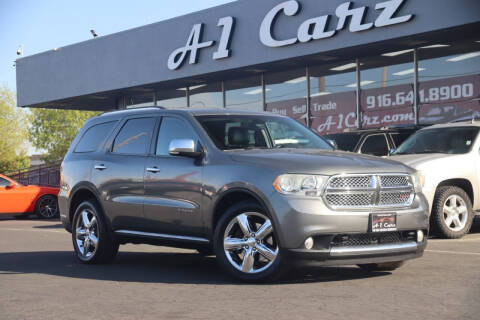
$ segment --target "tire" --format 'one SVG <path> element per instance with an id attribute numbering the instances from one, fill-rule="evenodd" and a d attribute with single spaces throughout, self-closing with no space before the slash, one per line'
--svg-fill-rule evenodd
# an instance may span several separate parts
<path id="1" fill-rule="evenodd" d="M 257 282 L 272 281 L 279 278 L 285 270 L 285 266 L 283 260 L 284 255 L 278 243 L 278 238 L 275 232 L 271 219 L 262 207 L 254 202 L 241 202 L 230 207 L 223 215 L 220 219 L 216 227 L 214 237 L 214 247 L 216 256 L 220 265 L 228 274 L 237 279 L 246 282 Z M 229 244 L 229 248 L 225 248 L 226 239 L 230 239 Z"/>
<path id="2" fill-rule="evenodd" d="M 454 239 L 462 237 L 470 231 L 474 217 L 471 200 L 467 193 L 463 189 L 452 186 L 439 187 L 436 193 L 432 207 L 432 214 L 430 220 L 432 230 L 435 235 L 443 238 Z"/>
<path id="3" fill-rule="evenodd" d="M 56 197 L 52 195 L 44 195 L 38 199 L 36 203 L 34 212 L 39 218 L 44 219 L 51 219 L 56 218 L 59 216 L 59 212 L 58 201 Z"/>
<path id="4" fill-rule="evenodd" d="M 404 265 L 405 261 L 397 261 L 397 262 L 378 263 L 378 264 L 372 263 L 374 264 L 359 264 L 358 266 L 362 269 L 364 270 L 373 272 L 378 271 L 393 271 L 399 268 Z"/>
<path id="5" fill-rule="evenodd" d="M 100 264 L 109 263 L 113 261 L 119 249 L 119 245 L 112 236 L 108 229 L 103 215 L 97 203 L 92 200 L 88 200 L 81 203 L 76 209 L 72 225 L 72 240 L 76 259 L 82 263 L 87 264 Z"/>

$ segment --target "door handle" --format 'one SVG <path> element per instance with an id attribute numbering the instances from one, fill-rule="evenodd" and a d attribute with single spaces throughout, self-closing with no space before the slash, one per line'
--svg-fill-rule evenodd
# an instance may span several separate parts
<path id="1" fill-rule="evenodd" d="M 159 171 L 161 170 L 156 167 L 150 167 L 152 168 L 147 168 L 146 170 L 147 172 L 156 173 L 161 172 Z"/>
<path id="2" fill-rule="evenodd" d="M 93 167 L 97 170 L 101 171 L 107 169 L 107 167 L 103 164 L 99 164 L 101 165 L 96 165 Z"/>

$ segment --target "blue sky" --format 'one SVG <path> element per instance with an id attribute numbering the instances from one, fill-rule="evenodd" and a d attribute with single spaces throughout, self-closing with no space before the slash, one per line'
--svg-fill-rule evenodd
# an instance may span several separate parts
<path id="1" fill-rule="evenodd" d="M 15 74 L 14 61 L 17 57 L 16 52 L 20 43 L 24 47 L 23 51 L 26 56 L 85 40 L 91 38 L 90 29 L 94 29 L 100 35 L 105 35 L 160 21 L 233 1 L 233 0 L 99 0 L 84 0 L 80 1 L 66 0 L 0 0 L 0 85 L 5 84 L 15 91 Z"/>

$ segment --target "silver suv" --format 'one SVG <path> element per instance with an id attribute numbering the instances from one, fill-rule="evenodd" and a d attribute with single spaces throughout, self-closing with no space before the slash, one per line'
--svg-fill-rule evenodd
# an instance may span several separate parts
<path id="1" fill-rule="evenodd" d="M 428 221 L 428 204 L 421 190 L 421 181 L 414 170 L 400 163 L 374 157 L 334 151 L 328 143 L 311 131 L 292 119 L 271 114 L 212 109 L 165 110 L 160 108 L 144 108 L 103 114 L 88 121 L 73 142 L 62 164 L 62 178 L 59 202 L 63 225 L 71 232 L 76 257 L 82 262 L 90 264 L 109 262 L 116 256 L 120 243 L 144 243 L 196 249 L 202 254 L 215 254 L 222 267 L 233 276 L 244 281 L 261 281 L 279 276 L 284 268 L 295 262 L 315 262 L 320 265 L 337 265 L 356 264 L 369 270 L 392 270 L 399 267 L 403 261 L 421 256 L 427 243 Z"/>
<path id="2" fill-rule="evenodd" d="M 459 238 L 468 233 L 471 228 L 476 211 L 480 210 L 480 122 L 475 121 L 436 125 L 420 130 L 401 145 L 392 155 L 391 159 L 402 162 L 420 171 L 425 180 L 423 191 L 426 196 L 431 208 L 431 223 L 433 231 L 439 236 L 447 238 Z"/>

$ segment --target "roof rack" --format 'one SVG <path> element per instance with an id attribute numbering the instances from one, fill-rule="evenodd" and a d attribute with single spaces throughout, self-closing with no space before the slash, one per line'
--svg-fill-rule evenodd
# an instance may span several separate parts
<path id="1" fill-rule="evenodd" d="M 136 107 L 124 109 L 112 110 L 106 111 L 100 114 L 99 116 L 116 112 L 117 112 L 142 109 L 155 108 L 163 110 L 167 109 L 166 108 L 162 106 L 139 106 L 141 107 Z"/>

